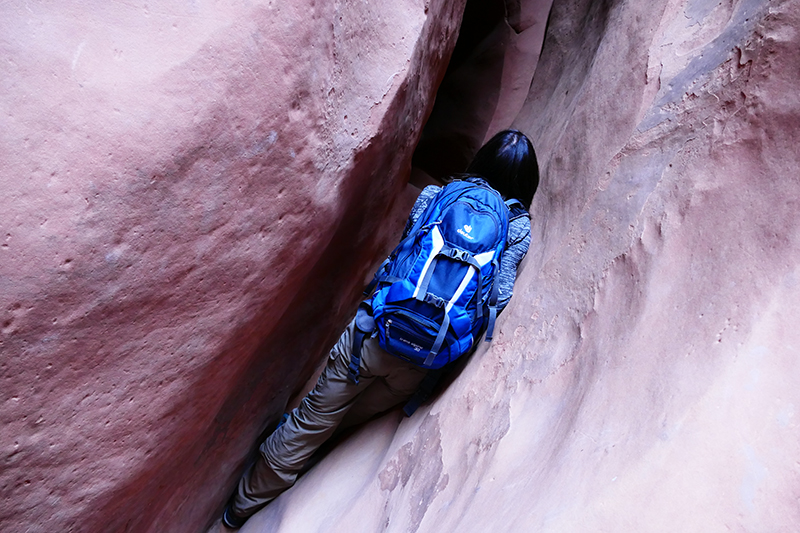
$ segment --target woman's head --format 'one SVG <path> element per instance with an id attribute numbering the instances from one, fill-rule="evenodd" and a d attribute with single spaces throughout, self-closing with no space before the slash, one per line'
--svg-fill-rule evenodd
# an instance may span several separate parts
<path id="1" fill-rule="evenodd" d="M 505 130 L 498 133 L 479 149 L 466 170 L 467 174 L 475 174 L 484 177 L 490 185 L 507 198 L 516 198 L 529 208 L 539 183 L 539 171 L 535 151 L 529 139 L 523 134 L 516 130 Z"/>

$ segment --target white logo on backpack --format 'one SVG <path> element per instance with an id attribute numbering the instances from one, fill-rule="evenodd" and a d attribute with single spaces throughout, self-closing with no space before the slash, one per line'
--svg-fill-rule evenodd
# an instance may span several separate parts
<path id="1" fill-rule="evenodd" d="M 470 235 L 472 228 L 472 226 L 467 224 L 468 225 L 464 225 L 463 229 L 459 228 L 457 232 L 464 237 L 470 240 L 474 240 L 474 236 Z"/>

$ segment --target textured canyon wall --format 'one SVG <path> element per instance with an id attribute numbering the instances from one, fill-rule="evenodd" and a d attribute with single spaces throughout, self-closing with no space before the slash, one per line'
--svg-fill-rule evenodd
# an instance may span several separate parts
<path id="1" fill-rule="evenodd" d="M 261 1 L 120 3 L 97 0 L 88 2 L 3 2 L 0 8 L 0 370 L 0 528 L 3 532 L 102 531 L 203 531 L 219 513 L 260 433 L 281 413 L 288 398 L 305 381 L 351 312 L 373 259 L 385 253 L 414 197 L 403 193 L 412 152 L 455 43 L 464 3 L 458 0 L 370 2 Z M 388 215 L 393 224 L 378 224 Z"/>
<path id="2" fill-rule="evenodd" d="M 500 334 L 489 348 L 482 348 L 443 393 L 408 420 L 391 414 L 368 425 L 341 444 L 294 487 L 250 520 L 242 532 L 417 531 L 706 531 L 792 532 L 800 530 L 800 433 L 799 429 L 800 322 L 800 177 L 800 98 L 796 89 L 800 62 L 800 2 L 793 0 L 662 0 L 653 2 L 576 0 L 554 4 L 542 53 L 527 99 L 509 122 L 531 135 L 539 152 L 544 181 L 532 208 L 534 241 L 509 308 L 499 322 Z"/>

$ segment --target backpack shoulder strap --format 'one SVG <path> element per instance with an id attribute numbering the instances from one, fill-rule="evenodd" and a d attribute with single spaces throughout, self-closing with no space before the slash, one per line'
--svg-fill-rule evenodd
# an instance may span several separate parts
<path id="1" fill-rule="evenodd" d="M 516 219 L 522 216 L 525 216 L 530 219 L 530 215 L 527 210 L 524 206 L 519 200 L 512 198 L 513 199 L 506 200 L 505 203 L 509 210 L 510 214 L 509 221 Z"/>

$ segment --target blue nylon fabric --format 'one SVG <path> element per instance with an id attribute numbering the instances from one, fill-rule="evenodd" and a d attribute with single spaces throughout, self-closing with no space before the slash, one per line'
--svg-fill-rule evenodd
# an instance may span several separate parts
<path id="1" fill-rule="evenodd" d="M 511 219 L 509 223 L 509 232 L 506 245 L 506 249 L 501 260 L 498 274 L 495 281 L 498 290 L 497 309 L 498 315 L 502 312 L 512 297 L 515 280 L 518 266 L 527 253 L 531 240 L 529 215 L 519 201 L 509 200 L 509 203 L 514 202 Z M 429 185 L 422 190 L 410 212 L 403 234 L 403 238 L 407 237 L 431 201 L 443 187 L 434 185 Z M 469 177 L 465 181 L 487 184 L 484 179 L 479 177 Z"/>
<path id="2" fill-rule="evenodd" d="M 485 299 L 477 300 L 477 295 L 483 295 L 482 278 L 490 279 L 497 274 L 498 260 L 504 250 L 508 233 L 508 210 L 499 194 L 486 186 L 468 182 L 454 182 L 437 192 L 436 197 L 416 221 L 408 237 L 403 240 L 393 254 L 394 259 L 383 275 L 406 280 L 392 285 L 381 283 L 371 301 L 381 345 L 389 352 L 427 368 L 439 368 L 471 350 L 476 338 L 495 314 L 478 312 L 478 307 L 484 305 Z M 433 226 L 437 226 L 445 241 L 444 248 L 448 253 L 436 254 Z M 492 253 L 491 260 L 478 269 L 469 263 L 476 264 L 471 254 Z M 425 301 L 436 301 L 441 298 L 453 302 L 449 312 Z M 414 299 L 414 292 L 421 277 L 426 285 L 427 292 Z M 455 296 L 463 280 L 467 280 L 460 295 Z M 428 280 L 424 279 L 431 269 L 435 272 Z M 425 267 L 432 255 L 430 266 Z"/>

